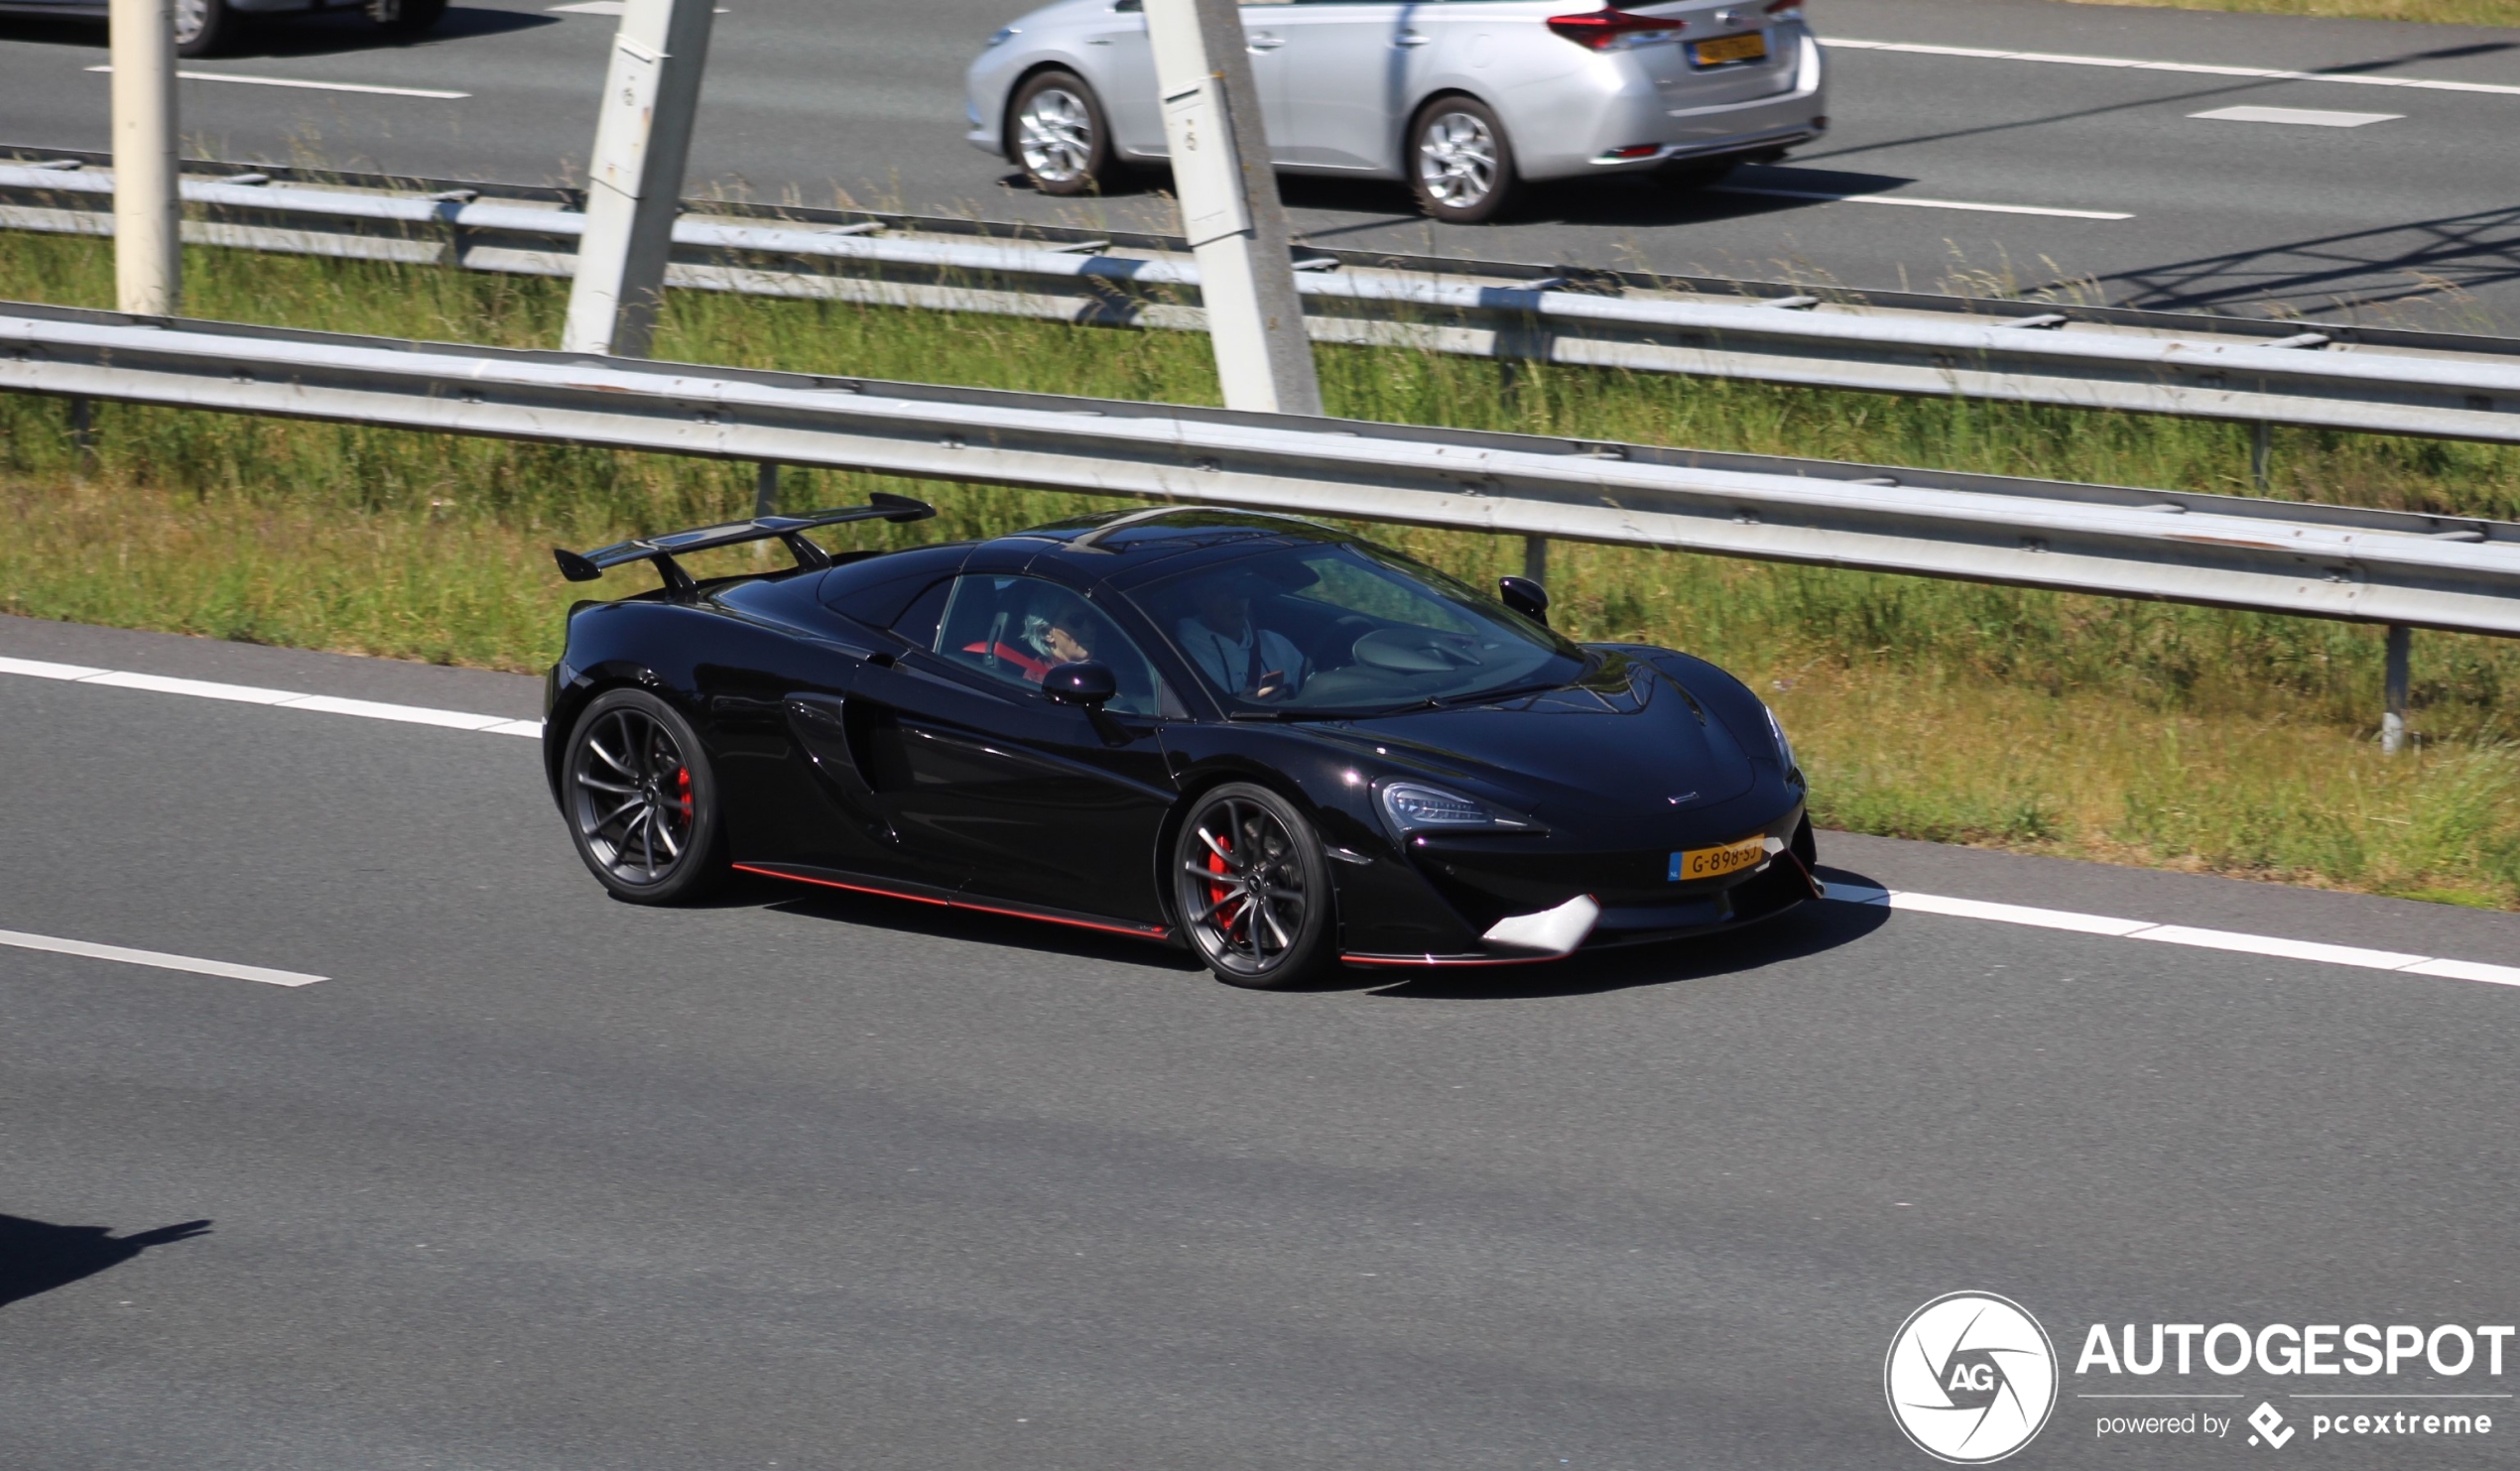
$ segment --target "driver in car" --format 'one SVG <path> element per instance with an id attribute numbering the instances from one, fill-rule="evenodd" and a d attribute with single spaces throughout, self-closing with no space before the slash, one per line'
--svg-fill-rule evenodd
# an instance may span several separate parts
<path id="1" fill-rule="evenodd" d="M 1020 629 L 1013 641 L 983 639 L 964 647 L 964 653 L 980 655 L 989 663 L 1012 665 L 1029 683 L 1040 684 L 1052 669 L 1092 659 L 1093 625 L 1080 603 L 1070 597 L 1042 596 L 1023 614 Z"/>
<path id="2" fill-rule="evenodd" d="M 1251 580 L 1247 574 L 1228 573 L 1202 582 L 1195 592 L 1194 614 L 1179 621 L 1176 630 L 1177 645 L 1218 688 L 1260 700 L 1271 700 L 1297 693 L 1310 672 L 1309 662 L 1291 639 L 1275 631 L 1259 628 L 1249 615 Z"/>

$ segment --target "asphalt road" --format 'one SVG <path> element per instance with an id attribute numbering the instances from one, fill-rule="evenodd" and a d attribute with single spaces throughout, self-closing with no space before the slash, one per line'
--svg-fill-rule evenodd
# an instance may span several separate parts
<path id="1" fill-rule="evenodd" d="M 0 947 L 0 1465 L 55 1471 L 782 1467 L 1925 1467 L 1883 1409 L 1881 1355 L 1911 1308 L 1956 1287 L 2002 1291 L 2037 1312 L 2068 1357 L 2090 1321 L 2509 1323 L 2520 1313 L 2508 1083 L 2520 999 L 2509 989 L 1827 903 L 1749 936 L 1605 960 L 1260 995 L 1223 988 L 1169 952 L 886 903 L 748 889 L 714 909 L 652 913 L 609 902 L 575 863 L 525 740 L 0 676 L 0 737 L 8 773 L 0 926 L 329 975 L 299 990 Z M 1834 836 L 1822 850 L 1841 871 L 1908 888 L 2520 963 L 2520 922 L 2507 916 Z M 530 715 L 530 680 L 0 619 L 0 654 Z M 2239 1441 L 2101 1440 L 2073 1378 L 2055 1421 L 2018 1464 L 2183 1466 L 2262 1455 Z M 2516 1421 L 2478 1442 L 2402 1441 L 2381 1454 L 2303 1439 L 2289 1455 L 2367 1465 L 2507 1465 Z M 2250 1377 L 2137 1387 L 2241 1393 L 2281 1405 L 2299 1382 Z M 2408 1376 L 2380 1388 L 2503 1392 L 2511 1382 Z"/>
<path id="2" fill-rule="evenodd" d="M 2467 330 L 2520 331 L 2520 162 L 2509 145 L 2520 97 L 1851 50 L 1834 51 L 1830 135 L 1784 166 L 1740 175 L 1753 186 L 2132 214 L 2115 221 L 1721 193 L 1682 197 L 1636 183 L 1549 189 L 1518 222 L 1489 228 L 1435 228 L 1392 187 L 1316 182 L 1290 185 L 1298 226 L 1315 240 L 1348 246 L 1920 290 L 2020 288 L 2060 281 L 2109 303 L 2374 319 Z M 941 0 L 913 7 L 852 0 L 734 0 L 719 20 L 692 168 L 694 190 L 1019 219 L 1172 229 L 1170 204 L 1145 192 L 1081 204 L 1055 202 L 1010 184 L 1007 166 L 960 142 L 961 71 L 983 37 L 1020 8 L 1019 0 Z M 474 0 L 419 45 L 383 46 L 354 13 L 272 27 L 238 55 L 191 70 L 469 92 L 458 100 L 282 89 L 211 80 L 184 83 L 184 128 L 206 155 L 534 183 L 580 179 L 612 19 L 546 8 L 549 0 Z M 1818 0 L 1815 22 L 1826 37 L 2520 85 L 2520 32 L 1997 0 Z M 102 27 L 0 19 L 0 142 L 71 149 L 108 145 Z M 2395 115 L 2352 128 L 2201 120 L 2191 114 L 2244 105 Z"/>

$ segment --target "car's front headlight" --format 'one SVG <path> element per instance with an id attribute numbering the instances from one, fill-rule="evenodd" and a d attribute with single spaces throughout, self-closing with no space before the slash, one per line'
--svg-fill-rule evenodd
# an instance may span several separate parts
<path id="1" fill-rule="evenodd" d="M 1792 746 L 1774 710 L 1763 703 L 1763 708 L 1785 772 L 1790 779 L 1799 774 L 1799 764 Z"/>
<path id="2" fill-rule="evenodd" d="M 1533 823 L 1521 817 L 1503 813 L 1478 800 L 1423 783 L 1397 782 L 1380 787 L 1377 796 L 1381 810 L 1395 834 L 1403 837 L 1425 831 L 1491 829 L 1537 831 Z"/>
<path id="3" fill-rule="evenodd" d="M 987 48 L 999 47 L 1019 34 L 1021 29 L 1013 26 L 1006 26 L 1000 28 L 989 37 L 986 43 Z"/>

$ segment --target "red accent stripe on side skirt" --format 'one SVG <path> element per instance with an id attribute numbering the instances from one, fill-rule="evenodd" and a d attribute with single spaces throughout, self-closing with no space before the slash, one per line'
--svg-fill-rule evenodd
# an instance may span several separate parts
<path id="1" fill-rule="evenodd" d="M 1170 937 L 1169 928 L 1100 921 L 1048 914 L 1020 908 L 1009 908 L 981 904 L 956 898 L 949 899 L 909 893 L 875 886 L 798 874 L 738 863 L 729 866 L 737 870 L 794 882 L 915 902 L 1149 939 L 1162 940 Z"/>

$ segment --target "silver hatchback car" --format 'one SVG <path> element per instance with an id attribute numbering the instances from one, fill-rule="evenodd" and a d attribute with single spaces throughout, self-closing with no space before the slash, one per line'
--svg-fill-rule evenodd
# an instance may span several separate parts
<path id="1" fill-rule="evenodd" d="M 1826 129 L 1825 61 L 1796 0 L 1613 0 L 1607 8 L 1576 12 L 1562 0 L 1283 0 L 1240 7 L 1275 166 L 1286 173 L 1406 181 L 1433 217 L 1465 224 L 1495 217 L 1527 182 L 1645 172 L 1680 185 L 1702 184 L 1739 162 L 1770 162 Z M 1019 165 L 1038 187 L 1056 195 L 1106 189 L 1128 166 L 1159 164 L 1167 153 L 1142 0 L 1060 0 L 997 31 L 966 73 L 968 140 Z"/>

